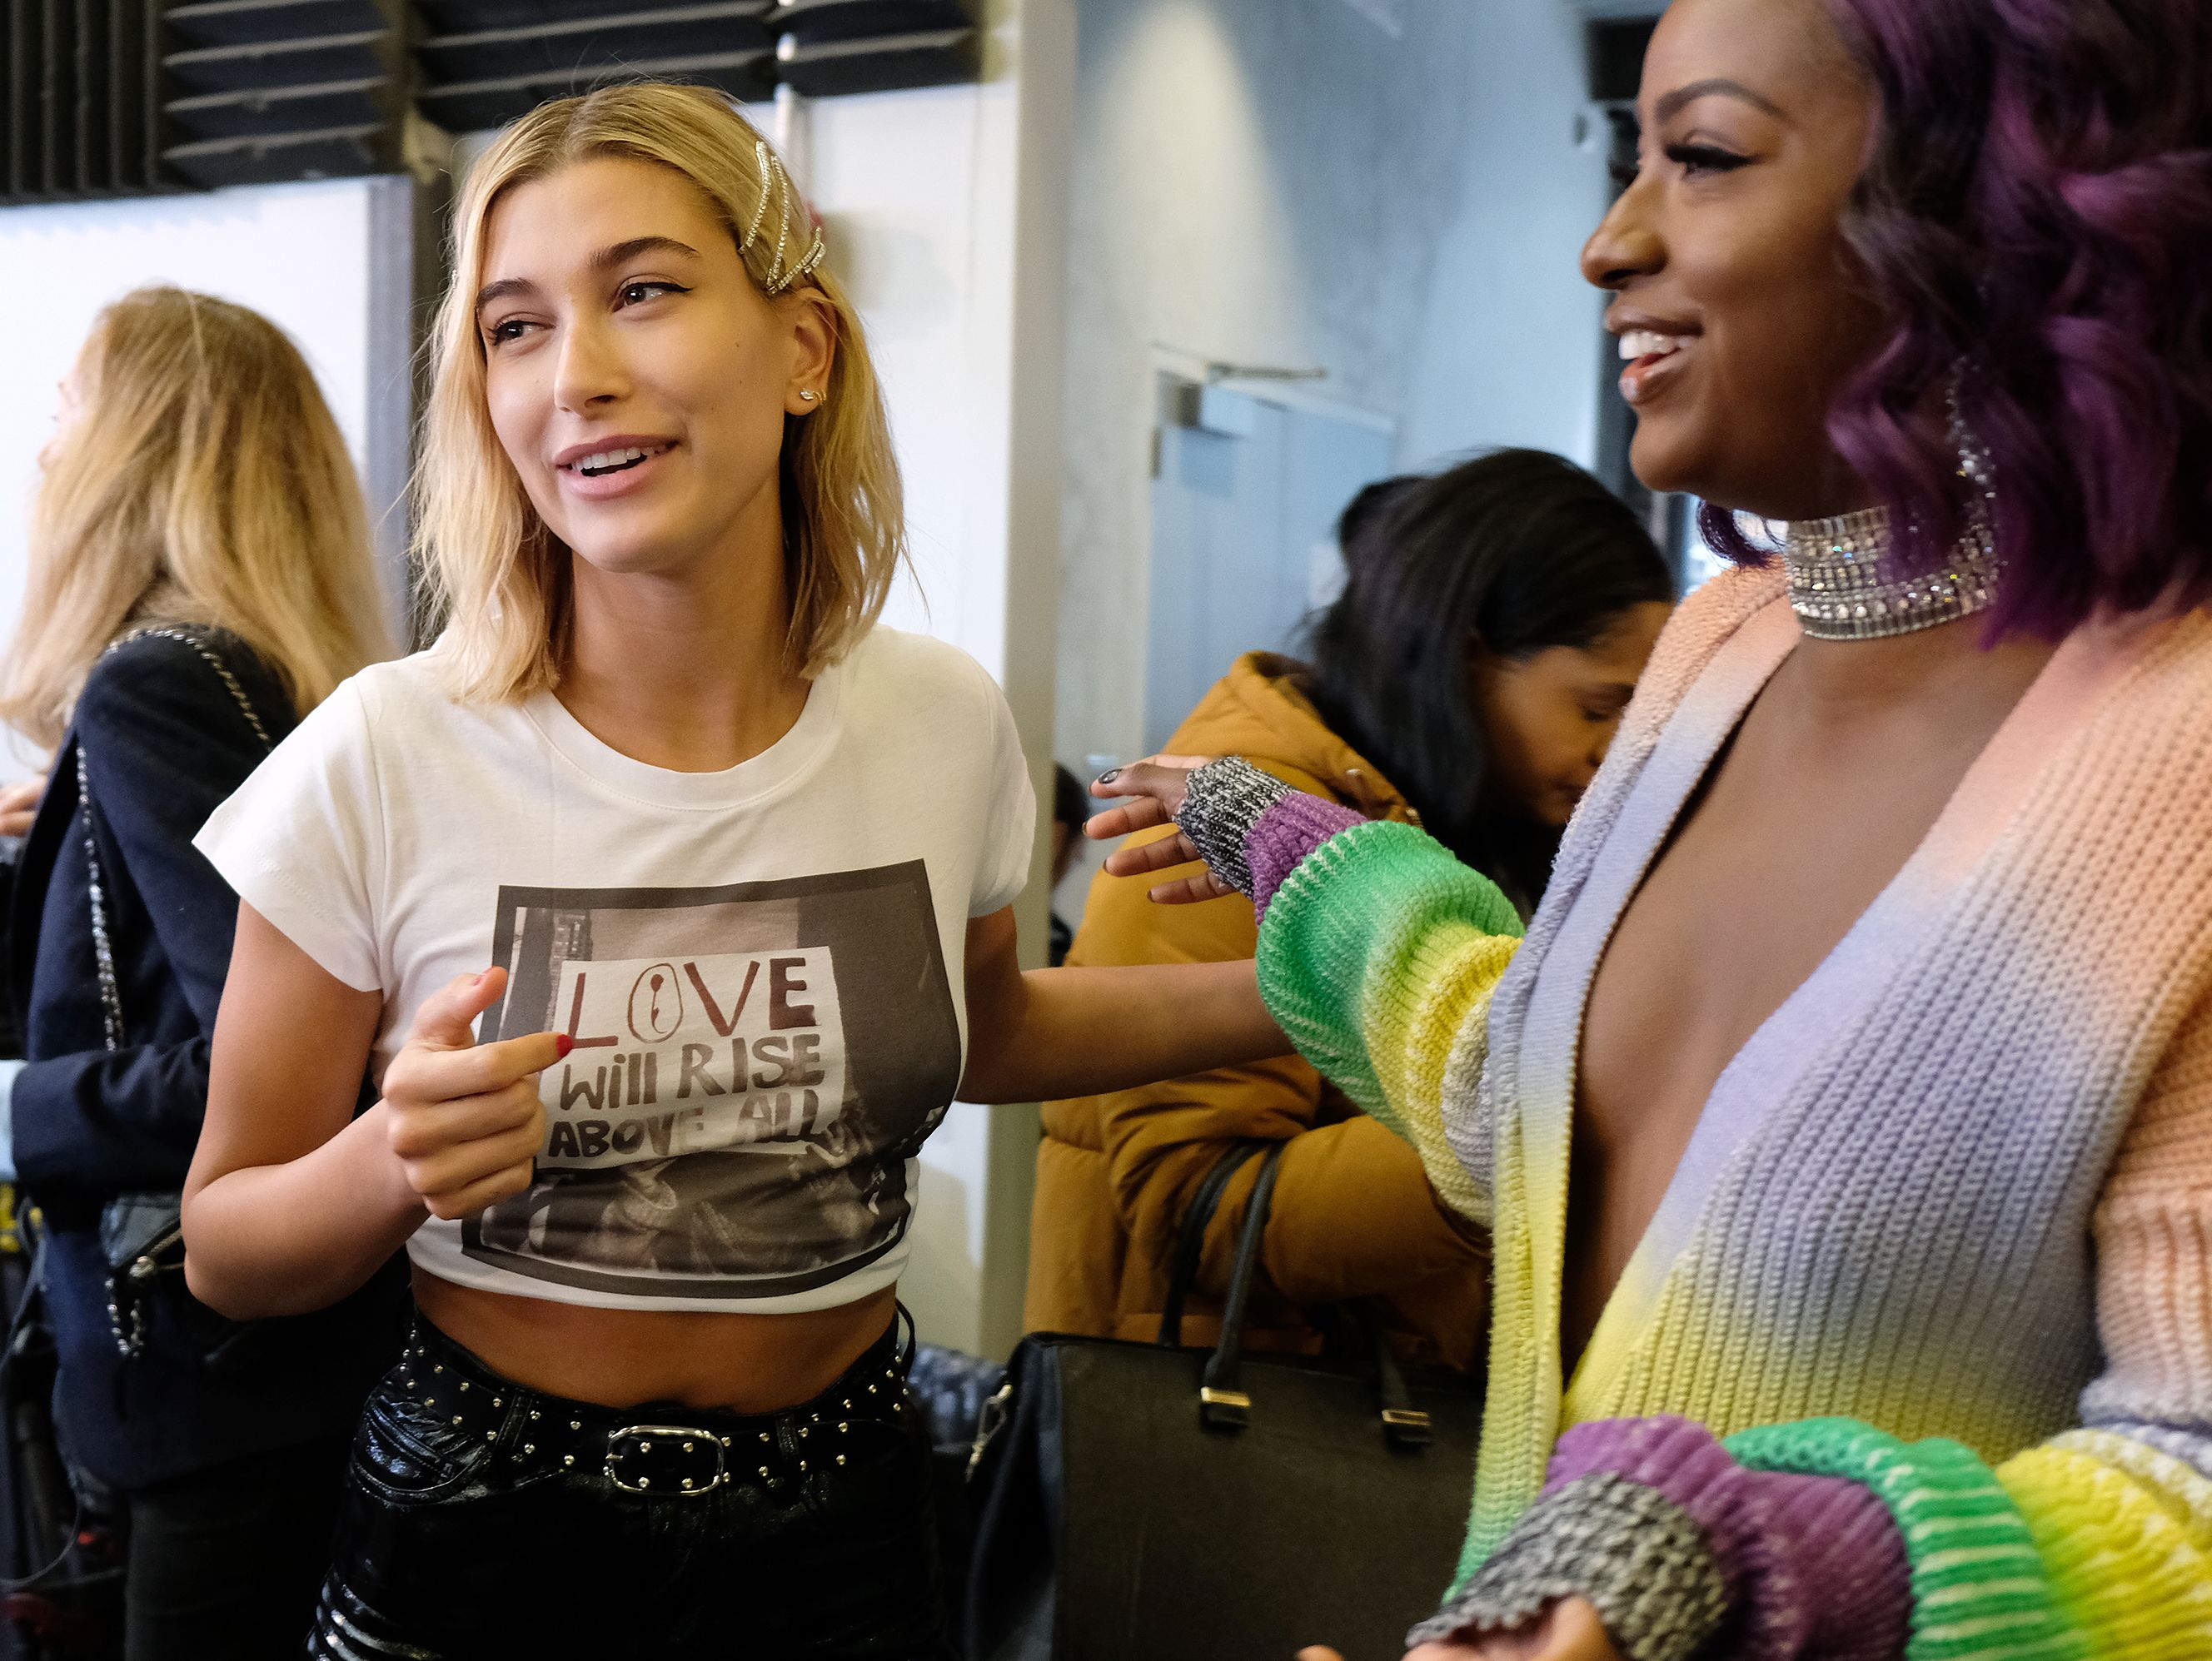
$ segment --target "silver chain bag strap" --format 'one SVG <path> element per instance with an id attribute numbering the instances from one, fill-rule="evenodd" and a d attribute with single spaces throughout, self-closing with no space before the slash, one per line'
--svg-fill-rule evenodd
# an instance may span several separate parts
<path id="1" fill-rule="evenodd" d="M 100 1234 L 109 1270 L 107 1306 L 114 1338 L 121 1355 L 135 1358 L 145 1347 L 149 1297 L 159 1276 L 182 1270 L 184 1256 L 179 1192 L 125 1194 L 110 1201 L 103 1209 Z M 82 812 L 90 928 L 101 1001 L 105 1048 L 112 1053 L 125 1046 L 125 1024 L 108 922 L 106 882 L 93 829 L 94 807 L 82 736 L 78 737 L 75 760 Z M 152 625 L 131 631 L 110 645 L 108 653 L 148 635 L 173 640 L 190 647 L 221 678 L 265 753 L 274 748 L 267 731 L 238 678 L 200 632 L 173 625 Z"/>

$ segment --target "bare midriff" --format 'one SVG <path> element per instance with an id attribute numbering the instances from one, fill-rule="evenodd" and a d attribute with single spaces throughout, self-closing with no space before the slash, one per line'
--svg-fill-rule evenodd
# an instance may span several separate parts
<path id="1" fill-rule="evenodd" d="M 654 1401 L 759 1415 L 802 1403 L 823 1392 L 882 1336 L 894 1312 L 896 1288 L 883 1288 L 854 1303 L 814 1311 L 768 1313 L 649 1311 L 573 1306 L 462 1286 L 417 1270 L 413 1276 L 416 1299 L 424 1318 L 495 1372 L 529 1388 L 562 1397 L 622 1409 Z"/>

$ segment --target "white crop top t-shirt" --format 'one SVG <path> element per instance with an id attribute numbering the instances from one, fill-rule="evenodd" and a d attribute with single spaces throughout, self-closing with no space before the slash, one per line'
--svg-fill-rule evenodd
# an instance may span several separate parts
<path id="1" fill-rule="evenodd" d="M 467 1286 L 574 1304 L 650 1309 L 805 1310 L 851 1303 L 896 1281 L 908 1254 L 918 1148 L 945 1115 L 963 1068 L 965 924 L 1012 901 L 1030 869 L 1036 805 L 1012 717 L 1001 692 L 974 659 L 937 640 L 881 627 L 814 682 L 797 724 L 762 755 L 717 774 L 671 773 L 630 759 L 595 738 L 549 693 L 512 706 L 462 706 L 443 694 L 427 653 L 363 670 L 306 718 L 204 827 L 196 843 L 244 899 L 340 981 L 386 997 L 373 1064 L 380 1077 L 426 997 L 457 975 L 504 965 L 508 989 L 478 1026 L 483 1041 L 547 1029 L 572 1035 L 575 1049 L 541 1076 L 549 1129 L 533 1187 L 471 1218 L 424 1222 L 409 1248 L 422 1269 Z"/>

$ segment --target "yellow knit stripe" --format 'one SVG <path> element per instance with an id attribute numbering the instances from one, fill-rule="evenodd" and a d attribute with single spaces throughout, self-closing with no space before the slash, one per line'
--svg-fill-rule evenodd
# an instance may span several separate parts
<path id="1" fill-rule="evenodd" d="M 2077 1429 L 2051 1438 L 2051 1448 L 2079 1452 L 2125 1473 L 2143 1493 L 2160 1504 L 2191 1543 L 2192 1549 L 2212 1559 L 2212 1480 L 2184 1460 L 2132 1436 L 2106 1430 Z"/>
<path id="2" fill-rule="evenodd" d="M 1387 1106 L 1375 1115 L 1415 1148 L 1431 1185 L 1447 1204 L 1464 1216 L 1486 1216 L 1491 1208 L 1448 1143 L 1443 1112 L 1445 1073 L 1462 1034 L 1486 1021 L 1490 998 L 1520 942 L 1449 920 L 1418 933 L 1400 961 L 1370 975 L 1364 1000 L 1370 1058 Z"/>
<path id="3" fill-rule="evenodd" d="M 2203 1661 L 2212 1653 L 2212 1555 L 2203 1548 L 2201 1529 L 2185 1528 L 2168 1508 L 2169 1500 L 2079 1446 L 2050 1443 L 2029 1449 L 1999 1467 L 1997 1474 L 2028 1524 L 2051 1582 L 2101 1661 Z"/>
<path id="4" fill-rule="evenodd" d="M 1516 938 L 1490 934 L 1457 918 L 1442 918 L 1397 941 L 1378 944 L 1366 968 L 1363 1016 L 1370 1058 L 1392 1106 L 1400 1115 L 1414 1109 L 1442 1117 L 1437 1096 L 1454 1041 L 1465 1024 L 1488 1000 L 1520 943 Z"/>
<path id="5" fill-rule="evenodd" d="M 1541 1489 L 1557 1424 L 1558 1343 L 1543 1343 L 1546 1313 L 1538 1299 L 1527 1203 L 1527 1184 L 1517 1139 L 1501 1136 L 1498 1138 L 1492 1230 L 1493 1277 L 1491 1351 L 1469 1527 L 1453 1580 L 1455 1591 L 1471 1579 Z M 1556 1333 L 1557 1309 L 1548 1317 Z"/>

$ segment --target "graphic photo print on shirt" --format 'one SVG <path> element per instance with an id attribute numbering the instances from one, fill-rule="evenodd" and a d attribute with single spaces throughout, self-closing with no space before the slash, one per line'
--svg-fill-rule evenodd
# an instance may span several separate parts
<path id="1" fill-rule="evenodd" d="M 620 1295 L 754 1299 L 803 1292 L 846 1277 L 897 1245 L 911 1215 L 908 1161 L 943 1116 L 961 1072 L 961 1042 L 924 865 L 917 861 L 867 871 L 697 888 L 501 888 L 493 961 L 508 969 L 507 993 L 482 1020 L 481 1042 L 546 1030 L 569 1034 L 575 1048 L 540 1076 L 549 1127 L 532 1188 L 466 1221 L 461 1236 L 466 1255 L 529 1278 Z"/>

